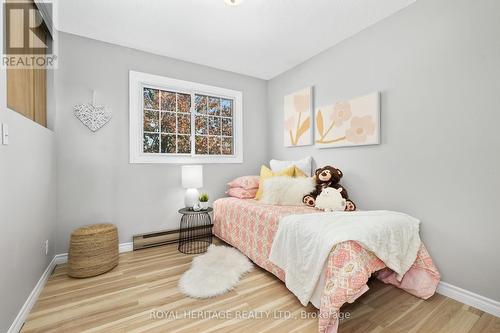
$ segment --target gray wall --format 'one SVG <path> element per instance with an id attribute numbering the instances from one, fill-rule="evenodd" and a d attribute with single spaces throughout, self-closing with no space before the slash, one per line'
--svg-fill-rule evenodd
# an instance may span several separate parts
<path id="1" fill-rule="evenodd" d="M 120 242 L 129 242 L 133 234 L 165 229 L 178 228 L 179 220 L 178 209 L 183 206 L 184 191 L 180 182 L 181 169 L 179 165 L 129 164 L 129 146 L 128 141 L 129 129 L 129 94 L 128 71 L 134 70 L 243 91 L 244 133 L 244 164 L 221 164 L 204 166 L 204 189 L 213 199 L 222 196 L 226 188 L 226 183 L 234 177 L 246 174 L 256 174 L 261 163 L 266 160 L 266 133 L 263 129 L 266 119 L 266 81 L 155 55 L 68 34 L 61 33 L 59 41 L 60 61 L 56 77 L 57 93 L 56 131 L 57 137 L 58 195 L 58 236 L 57 253 L 67 252 L 68 240 L 71 230 L 84 224 L 100 222 L 112 222 L 118 226 Z M 73 105 L 90 101 L 92 88 L 97 92 L 97 103 L 107 106 L 114 114 L 112 120 L 96 133 L 90 132 L 73 114 Z"/>
<path id="2" fill-rule="evenodd" d="M 54 255 L 56 216 L 56 191 L 55 137 L 53 132 L 6 108 L 6 70 L 0 70 L 0 122 L 9 124 L 10 142 L 8 146 L 0 145 L 0 262 L 1 266 L 0 281 L 0 332 L 6 332 Z M 49 253 L 45 256 L 45 240 L 49 240 Z M 0 46 L 2 44 L 3 32 L 0 32 Z M 52 118 L 53 110 L 49 109 L 48 114 Z M 0 17 L 2 17 L 3 6 L 0 6 Z"/>
<path id="3" fill-rule="evenodd" d="M 0 223 L 2 230 L 0 234 L 0 260 L 2 267 L 0 278 L 0 332 L 6 332 L 12 322 L 54 255 L 55 231 L 56 220 L 55 215 L 56 194 L 55 155 L 55 142 L 53 133 L 22 116 L 2 106 L 0 112 L 0 121 L 9 124 L 10 144 L 6 146 L 0 145 Z M 45 240 L 49 240 L 49 253 L 45 256 Z"/>
<path id="4" fill-rule="evenodd" d="M 406 212 L 422 219 L 422 237 L 442 274 L 443 281 L 500 301 L 500 268 L 498 264 L 500 225 L 498 216 L 500 179 L 498 172 L 500 165 L 500 111 L 500 0 L 420 0 L 402 11 L 270 81 L 268 85 L 268 104 L 270 135 L 270 157 L 292 159 L 312 154 L 318 165 L 335 164 L 345 172 L 344 184 L 360 209 L 390 209 Z M 318 150 L 313 147 L 283 148 L 282 129 L 282 114 L 283 95 L 314 84 L 316 106 L 327 105 L 334 101 L 360 96 L 375 91 L 382 91 L 382 144 L 378 146 Z"/>
<path id="5" fill-rule="evenodd" d="M 54 255 L 55 231 L 56 220 L 55 215 L 56 194 L 55 155 L 55 145 L 53 133 L 48 130 L 17 114 L 2 107 L 0 114 L 0 122 L 8 123 L 10 132 L 10 146 L 0 146 L 0 224 L 2 228 L 0 235 L 0 261 L 2 265 L 2 273 L 0 277 L 0 332 L 5 332 L 12 322 Z M 49 253 L 45 256 L 45 240 L 49 240 Z"/>

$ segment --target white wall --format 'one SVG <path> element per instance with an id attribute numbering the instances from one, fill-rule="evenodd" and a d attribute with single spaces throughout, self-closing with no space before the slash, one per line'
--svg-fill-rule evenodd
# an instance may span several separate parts
<path id="1" fill-rule="evenodd" d="M 57 252 L 66 252 L 70 233 L 75 228 L 88 223 L 111 222 L 118 226 L 120 242 L 130 242 L 133 234 L 178 228 L 180 219 L 177 210 L 183 206 L 184 191 L 180 185 L 180 165 L 129 164 L 129 119 L 129 69 L 243 91 L 244 141 L 244 164 L 220 164 L 204 166 L 204 189 L 213 199 L 224 195 L 227 182 L 238 175 L 256 174 L 267 156 L 265 125 L 266 119 L 266 81 L 151 54 L 68 34 L 61 33 L 59 37 L 59 69 L 56 74 L 57 94 L 56 132 L 57 138 L 58 194 L 58 241 Z M 97 91 L 97 103 L 105 105 L 113 112 L 113 117 L 109 123 L 95 133 L 90 132 L 73 114 L 73 105 L 90 101 L 92 88 Z"/>
<path id="2" fill-rule="evenodd" d="M 0 245 L 0 332 L 6 332 L 54 255 L 56 213 L 55 137 L 53 132 L 6 108 L 6 70 L 0 70 L 0 123 L 8 123 L 10 135 L 10 145 L 0 145 Z M 45 255 L 44 241 L 49 239 L 49 254 Z M 0 45 L 3 45 L 3 31 L 0 31 Z M 3 6 L 0 6 L 0 17 L 3 17 Z M 50 117 L 53 110 L 49 110 Z"/>
<path id="3" fill-rule="evenodd" d="M 406 212 L 421 219 L 422 237 L 442 274 L 443 281 L 500 301 L 499 235 L 500 225 L 497 210 L 499 206 L 500 128 L 500 2 L 496 0 L 421 0 L 398 13 L 270 81 L 268 85 L 268 101 L 269 121 L 270 157 L 290 159 L 312 154 L 318 165 L 335 164 L 345 172 L 344 184 L 360 209 L 390 209 Z M 375 91 L 382 91 L 382 144 L 378 146 L 318 150 L 313 147 L 283 148 L 282 129 L 283 95 L 314 84 L 316 106 L 327 105 L 335 101 L 360 96 Z"/>

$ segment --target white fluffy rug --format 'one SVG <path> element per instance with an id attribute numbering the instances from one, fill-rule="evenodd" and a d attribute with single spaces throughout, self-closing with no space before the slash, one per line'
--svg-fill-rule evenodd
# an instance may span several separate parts
<path id="1" fill-rule="evenodd" d="M 190 269 L 183 274 L 179 282 L 179 287 L 182 292 L 188 296 L 196 298 L 208 298 L 223 294 L 229 291 L 238 284 L 241 276 L 252 270 L 253 266 L 249 259 L 237 250 L 233 248 L 225 246 L 216 246 L 212 244 L 208 248 L 207 253 L 193 259 Z"/>

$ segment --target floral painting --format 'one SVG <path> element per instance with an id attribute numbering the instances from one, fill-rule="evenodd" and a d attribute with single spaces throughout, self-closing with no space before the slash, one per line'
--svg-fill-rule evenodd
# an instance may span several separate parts
<path id="1" fill-rule="evenodd" d="M 380 144 L 380 96 L 378 92 L 344 102 L 338 102 L 333 105 L 315 108 L 315 145 L 319 148 L 327 148 L 347 146 L 352 146 Z"/>
<path id="2" fill-rule="evenodd" d="M 312 130 L 312 86 L 288 95 L 284 99 L 284 145 L 287 147 L 311 145 L 313 143 Z"/>

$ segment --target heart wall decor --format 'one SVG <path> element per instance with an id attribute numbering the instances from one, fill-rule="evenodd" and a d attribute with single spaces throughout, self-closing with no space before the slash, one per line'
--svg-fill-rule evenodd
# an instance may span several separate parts
<path id="1" fill-rule="evenodd" d="M 76 117 L 85 125 L 92 131 L 95 132 L 101 128 L 110 120 L 112 116 L 111 112 L 107 110 L 104 106 L 98 106 L 90 103 L 88 104 L 80 104 L 74 106 L 74 112 Z"/>

